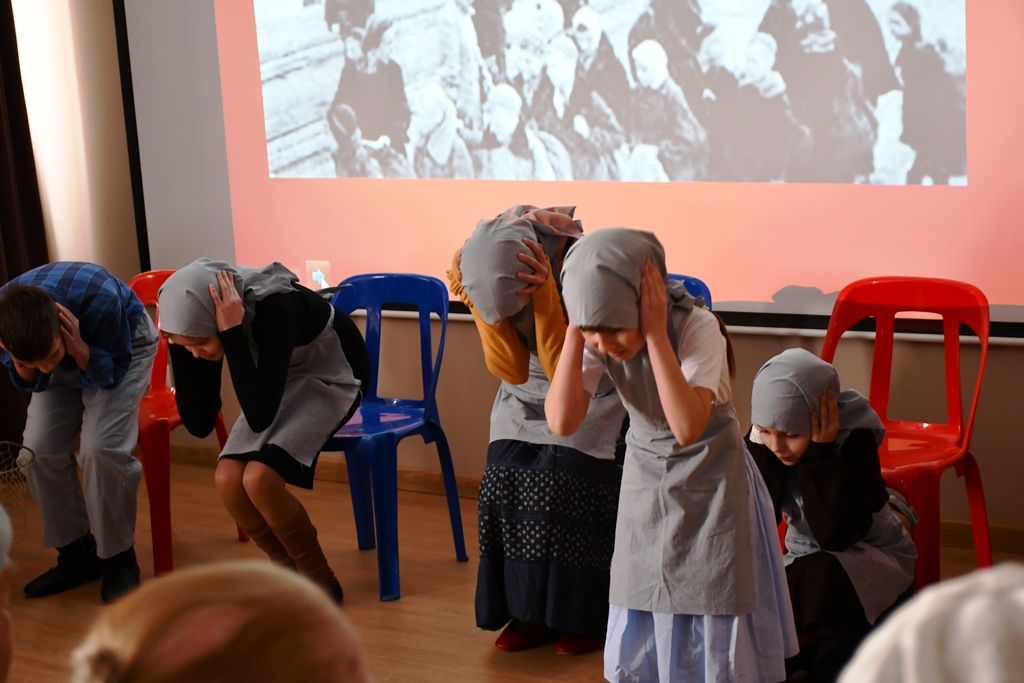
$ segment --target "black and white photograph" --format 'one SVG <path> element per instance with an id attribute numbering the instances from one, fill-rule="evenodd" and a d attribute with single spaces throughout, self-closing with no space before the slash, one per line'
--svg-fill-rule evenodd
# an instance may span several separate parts
<path id="1" fill-rule="evenodd" d="M 965 0 L 254 0 L 270 176 L 277 178 L 436 178 L 455 179 L 779 182 L 908 185 L 967 185 Z"/>

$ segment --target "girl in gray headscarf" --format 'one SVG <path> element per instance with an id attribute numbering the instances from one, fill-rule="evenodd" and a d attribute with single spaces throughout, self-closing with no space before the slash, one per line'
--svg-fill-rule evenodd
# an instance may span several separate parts
<path id="1" fill-rule="evenodd" d="M 352 415 L 358 405 L 360 380 L 367 376 L 368 360 L 362 337 L 352 321 L 318 294 L 298 285 L 297 277 L 278 262 L 257 270 L 202 258 L 175 272 L 158 293 L 160 330 L 168 339 L 178 407 L 184 425 L 193 434 L 204 437 L 213 429 L 220 406 L 221 369 L 225 357 L 242 413 L 234 425 L 219 458 L 214 480 L 223 503 L 243 531 L 276 563 L 294 568 L 326 589 L 340 603 L 343 589 L 327 562 L 317 538 L 317 532 L 301 503 L 285 487 L 285 483 L 312 489 L 316 461 L 322 444 Z"/>
<path id="2" fill-rule="evenodd" d="M 518 205 L 491 220 L 482 221 L 457 255 L 449 276 L 453 292 L 471 308 L 481 340 L 488 369 L 502 381 L 492 409 L 487 459 L 479 499 L 480 559 L 476 598 L 477 625 L 490 631 L 505 627 L 495 646 L 514 652 L 557 639 L 556 650 L 566 654 L 582 654 L 602 647 L 620 470 L 614 459 L 625 412 L 609 381 L 600 388 L 588 412 L 584 429 L 571 438 L 552 434 L 544 420 L 544 402 L 564 337 L 566 322 L 559 290 L 559 269 L 566 249 L 582 232 L 571 208 L 540 209 Z"/>
<path id="3" fill-rule="evenodd" d="M 883 423 L 864 397 L 854 390 L 841 391 L 835 367 L 806 350 L 793 347 L 770 359 L 755 376 L 752 395 L 752 428 L 747 437 L 748 447 L 770 491 L 777 520 L 787 519 L 785 566 L 797 628 L 802 644 L 800 655 L 787 663 L 790 673 L 806 669 L 814 680 L 833 681 L 860 642 L 884 612 L 911 589 L 917 552 L 909 534 L 891 505 L 880 468 L 878 449 L 884 436 Z"/>
<path id="4" fill-rule="evenodd" d="M 797 646 L 770 498 L 746 450 L 731 401 L 728 340 L 715 314 L 696 305 L 680 282 L 667 282 L 663 248 L 652 233 L 610 227 L 586 236 L 569 251 L 562 271 L 563 293 L 569 320 L 564 345 L 546 402 L 547 423 L 556 434 L 570 434 L 578 428 L 602 377 L 610 376 L 630 415 L 611 571 L 610 608 L 605 650 L 605 676 L 612 681 L 711 681 L 778 682 L 786 677 L 784 658 L 797 652 Z"/>

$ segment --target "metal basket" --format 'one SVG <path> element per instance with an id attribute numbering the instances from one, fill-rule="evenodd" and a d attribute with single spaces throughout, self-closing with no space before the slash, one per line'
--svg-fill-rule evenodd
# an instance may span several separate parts
<path id="1" fill-rule="evenodd" d="M 30 495 L 27 480 L 27 475 L 35 456 L 32 450 L 18 443 L 0 440 L 0 501 L 10 517 L 14 538 L 20 538 L 25 535 L 28 511 L 31 507 Z"/>

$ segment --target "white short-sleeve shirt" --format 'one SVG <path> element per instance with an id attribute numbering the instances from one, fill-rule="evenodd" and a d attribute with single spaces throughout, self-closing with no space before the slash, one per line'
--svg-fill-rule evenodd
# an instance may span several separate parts
<path id="1" fill-rule="evenodd" d="M 695 308 L 686 316 L 677 350 L 677 354 L 684 377 L 693 388 L 702 387 L 712 391 L 717 405 L 731 401 L 731 387 L 727 360 L 726 341 L 720 330 L 718 321 L 714 314 L 704 308 Z M 607 356 L 586 345 L 583 356 L 583 386 L 588 393 L 593 395 L 606 368 Z"/>

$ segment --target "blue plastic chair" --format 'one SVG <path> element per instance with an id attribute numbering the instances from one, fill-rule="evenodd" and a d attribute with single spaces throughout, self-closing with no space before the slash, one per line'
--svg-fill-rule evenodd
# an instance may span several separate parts
<path id="1" fill-rule="evenodd" d="M 412 274 L 365 274 L 351 277 L 342 282 L 332 301 L 333 306 L 347 314 L 360 309 L 366 310 L 365 338 L 370 359 L 370 377 L 357 413 L 325 444 L 323 451 L 345 451 L 359 549 L 377 548 L 380 600 L 394 600 L 400 597 L 398 539 L 397 452 L 399 441 L 408 436 L 419 433 L 427 444 L 436 443 L 446 493 L 457 561 L 467 561 L 455 475 L 448 443 L 440 422 L 435 397 L 445 341 L 449 300 L 447 287 L 437 278 Z M 378 388 L 382 307 L 387 304 L 414 306 L 419 315 L 420 345 L 423 399 L 378 397 Z M 436 352 L 431 351 L 431 312 L 440 317 L 441 329 Z"/>
<path id="2" fill-rule="evenodd" d="M 709 309 L 713 309 L 711 293 L 707 284 L 698 278 L 690 275 L 668 273 L 668 279 L 682 281 L 688 293 L 697 298 L 703 298 L 705 304 Z"/>

